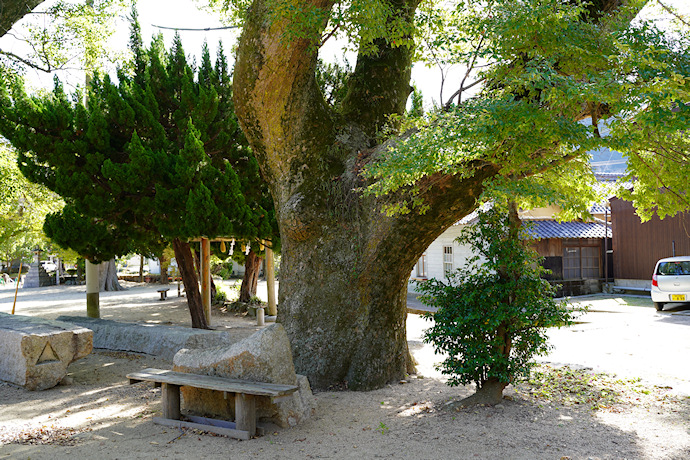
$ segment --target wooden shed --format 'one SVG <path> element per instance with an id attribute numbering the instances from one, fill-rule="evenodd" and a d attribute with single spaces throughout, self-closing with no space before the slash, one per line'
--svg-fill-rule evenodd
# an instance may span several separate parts
<path id="1" fill-rule="evenodd" d="M 673 217 L 667 217 L 662 220 L 655 216 L 649 221 L 643 223 L 635 213 L 632 203 L 615 197 L 610 200 L 612 219 L 613 247 L 613 263 L 616 276 L 616 284 L 632 286 L 649 284 L 655 264 L 660 258 L 675 256 L 690 255 L 690 216 L 686 213 L 680 213 Z"/>
<path id="2" fill-rule="evenodd" d="M 601 292 L 601 285 L 606 273 L 611 277 L 611 268 L 605 260 L 606 247 L 610 247 L 611 237 L 611 232 L 603 223 L 574 221 L 564 222 L 558 222 L 552 219 L 526 219 L 528 231 L 535 240 L 533 245 L 538 254 L 544 258 L 543 266 L 552 272 L 545 277 L 559 286 L 559 295 L 580 295 Z M 604 240 L 608 235 L 608 241 Z"/>

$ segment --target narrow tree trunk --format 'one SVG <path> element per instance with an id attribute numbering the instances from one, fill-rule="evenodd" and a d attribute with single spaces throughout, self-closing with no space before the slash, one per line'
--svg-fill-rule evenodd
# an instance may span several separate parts
<path id="1" fill-rule="evenodd" d="M 76 272 L 77 282 L 79 282 L 83 281 L 84 274 L 81 268 L 81 263 L 79 262 L 83 262 L 86 259 L 81 258 L 77 258 L 76 267 Z"/>
<path id="2" fill-rule="evenodd" d="M 455 401 L 446 405 L 446 409 L 453 409 L 458 410 L 462 408 L 477 405 L 481 405 L 492 406 L 501 403 L 503 398 L 503 391 L 508 384 L 501 382 L 496 379 L 490 379 L 483 382 L 473 395 L 470 396 L 459 401 Z"/>
<path id="3" fill-rule="evenodd" d="M 138 281 L 141 282 L 145 281 L 144 280 L 143 273 L 144 262 L 144 258 L 143 255 L 140 255 L 140 262 L 139 273 L 139 277 Z"/>
<path id="4" fill-rule="evenodd" d="M 168 264 L 165 255 L 161 254 L 159 258 L 160 274 L 160 281 L 159 279 L 160 284 L 164 284 L 165 285 L 169 284 L 168 275 Z"/>
<path id="5" fill-rule="evenodd" d="M 251 249 L 245 260 L 245 271 L 240 289 L 239 302 L 249 302 L 252 296 L 256 296 L 257 290 L 258 278 L 261 266 L 262 259 Z"/>
<path id="6" fill-rule="evenodd" d="M 115 259 L 112 259 L 107 262 L 102 262 L 99 266 L 99 292 L 108 291 L 121 291 L 126 289 L 119 284 L 117 273 L 117 268 Z"/>
<path id="7" fill-rule="evenodd" d="M 199 280 L 195 267 L 193 254 L 189 244 L 178 239 L 173 239 L 173 246 L 178 267 L 185 289 L 193 328 L 209 329 L 203 310 L 201 295 L 199 289 Z"/>

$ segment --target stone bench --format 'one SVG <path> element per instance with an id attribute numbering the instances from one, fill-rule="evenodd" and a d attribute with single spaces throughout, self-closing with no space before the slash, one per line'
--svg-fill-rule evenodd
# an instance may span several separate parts
<path id="1" fill-rule="evenodd" d="M 78 359 L 87 356 L 92 350 L 93 332 L 86 328 L 63 322 L 28 316 L 0 313 L 0 379 L 23 387 L 29 390 L 44 390 L 56 385 L 65 377 L 68 365 Z"/>
<path id="2" fill-rule="evenodd" d="M 126 374 L 131 383 L 136 383 L 140 381 L 147 381 L 162 385 L 162 400 L 163 418 L 156 417 L 152 420 L 158 424 L 169 426 L 193 428 L 216 433 L 239 439 L 247 440 L 261 433 L 262 429 L 257 432 L 255 396 L 268 397 L 272 399 L 290 395 L 298 390 L 298 386 L 254 382 L 235 379 L 229 379 L 212 376 L 182 373 L 165 370 L 148 368 L 142 371 Z M 235 422 L 230 422 L 200 417 L 189 417 L 191 421 L 181 421 L 180 402 L 180 386 L 190 387 L 223 392 L 226 398 L 228 393 L 234 394 L 235 404 Z"/>

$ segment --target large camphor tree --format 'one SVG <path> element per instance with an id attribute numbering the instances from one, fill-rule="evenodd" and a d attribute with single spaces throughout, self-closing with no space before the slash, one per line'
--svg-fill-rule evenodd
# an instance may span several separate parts
<path id="1" fill-rule="evenodd" d="M 423 2 L 419 0 L 330 1 L 253 0 L 247 11 L 240 1 L 234 15 L 243 21 L 234 78 L 236 112 L 273 194 L 282 240 L 281 283 L 278 320 L 285 326 L 291 341 L 296 368 L 317 388 L 344 384 L 353 389 L 372 389 L 403 376 L 410 367 L 405 330 L 407 281 L 413 265 L 436 236 L 474 209 L 488 182 L 499 188 L 517 178 L 539 174 L 567 161 L 586 162 L 585 151 L 606 145 L 634 156 L 645 141 L 658 148 L 682 144 L 683 117 L 687 114 L 689 72 L 686 50 L 665 41 L 663 34 L 646 25 L 630 26 L 645 1 L 601 0 L 591 2 L 543 0 L 464 2 Z M 434 116 L 399 134 L 397 128 L 410 92 L 410 71 L 422 36 L 433 49 L 451 51 L 457 61 L 480 69 L 473 74 L 482 90 L 474 97 L 461 99 L 462 92 Z M 327 104 L 315 78 L 318 49 L 329 36 L 340 34 L 357 50 L 357 64 L 347 83 L 347 95 L 337 109 Z M 602 119 L 607 121 L 608 135 L 601 135 Z M 236 2 L 219 2 L 232 9 Z M 589 117 L 591 125 L 579 123 Z"/>
<path id="2" fill-rule="evenodd" d="M 108 77 L 92 79 L 87 105 L 79 93 L 70 99 L 57 82 L 52 95 L 27 96 L 20 81 L 5 75 L 0 85 L 0 131 L 20 152 L 20 168 L 30 180 L 44 184 L 64 198 L 65 209 L 46 218 L 45 230 L 52 239 L 96 262 L 129 252 L 159 253 L 167 240 L 172 243 L 187 295 L 193 327 L 206 328 L 193 256 L 188 240 L 199 237 L 233 236 L 250 240 L 272 239 L 275 221 L 270 199 L 260 179 L 258 166 L 237 124 L 233 109 L 231 81 L 222 47 L 214 66 L 205 47 L 198 70 L 188 64 L 178 36 L 169 52 L 164 50 L 161 38 L 154 40 L 149 50 L 144 47 L 135 21 L 131 40 L 134 57 L 131 68 L 120 70 L 117 85 Z"/>

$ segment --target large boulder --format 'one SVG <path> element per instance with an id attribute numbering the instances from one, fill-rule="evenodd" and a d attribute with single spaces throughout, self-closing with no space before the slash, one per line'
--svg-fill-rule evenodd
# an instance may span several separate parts
<path id="1" fill-rule="evenodd" d="M 70 363 L 89 354 L 92 349 L 93 334 L 91 330 L 63 322 L 33 317 L 0 313 L 0 379 L 23 387 L 29 390 L 43 390 L 53 387 L 63 379 Z"/>
<path id="2" fill-rule="evenodd" d="M 258 397 L 257 402 L 257 419 L 265 421 L 270 421 L 282 427 L 293 426 L 309 417 L 314 413 L 316 405 L 307 377 L 295 374 L 289 339 L 281 324 L 273 324 L 260 330 L 249 337 L 232 345 L 206 349 L 183 349 L 176 354 L 173 361 L 175 371 L 278 384 L 297 385 L 299 389 L 294 394 L 272 401 L 267 397 Z M 210 390 L 182 387 L 184 406 L 188 409 L 200 414 L 231 419 L 234 415 L 234 398 L 225 398 L 222 393 Z"/>

